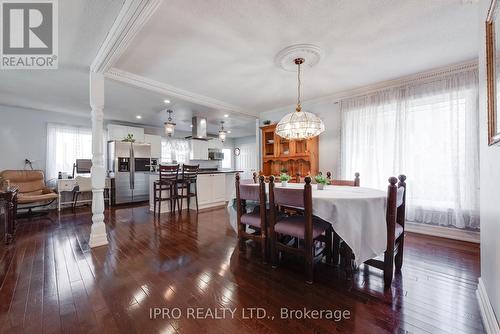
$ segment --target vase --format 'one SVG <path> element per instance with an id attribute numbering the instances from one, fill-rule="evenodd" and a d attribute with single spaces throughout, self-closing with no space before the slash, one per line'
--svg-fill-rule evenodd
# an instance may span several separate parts
<path id="1" fill-rule="evenodd" d="M 323 190 L 325 185 L 321 183 L 318 183 L 317 186 L 318 191 L 319 190 Z"/>
<path id="2" fill-rule="evenodd" d="M 289 181 L 282 181 L 281 183 L 282 187 L 286 187 L 288 182 Z"/>

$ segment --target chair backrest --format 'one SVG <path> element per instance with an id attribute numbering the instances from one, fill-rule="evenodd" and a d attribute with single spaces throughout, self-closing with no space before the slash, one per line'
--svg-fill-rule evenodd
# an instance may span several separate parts
<path id="1" fill-rule="evenodd" d="M 386 214 L 387 232 L 387 249 L 394 247 L 395 237 L 395 233 L 396 223 L 397 223 L 404 227 L 405 221 L 406 190 L 406 182 L 405 184 L 406 176 L 401 174 L 399 177 L 399 185 L 398 182 L 398 178 L 394 177 L 389 177 L 389 182 L 387 198 L 387 210 Z"/>
<path id="2" fill-rule="evenodd" d="M 397 205 L 397 223 L 404 227 L 405 225 L 406 202 L 406 195 L 407 191 L 406 186 L 406 176 L 402 174 L 403 175 L 399 175 L 398 189 L 396 205 Z"/>
<path id="3" fill-rule="evenodd" d="M 179 164 L 175 165 L 160 165 L 159 168 L 159 180 L 163 182 L 170 182 L 168 181 L 175 182 L 178 178 L 179 168 Z"/>
<path id="4" fill-rule="evenodd" d="M 88 192 L 92 191 L 92 181 L 91 177 L 76 176 L 75 179 L 77 185 L 78 185 L 80 193 L 81 192 Z"/>
<path id="5" fill-rule="evenodd" d="M 336 179 L 332 179 L 332 173 L 328 171 L 326 174 L 327 174 L 327 180 L 328 178 L 330 184 L 332 185 L 343 186 L 352 186 L 359 187 L 360 185 L 360 173 L 355 172 L 355 176 L 354 180 L 346 180 Z"/>
<path id="6" fill-rule="evenodd" d="M 191 165 L 183 164 L 182 173 L 182 177 L 183 181 L 194 182 L 196 182 L 198 171 L 199 173 L 199 164 L 197 165 Z"/>
<path id="7" fill-rule="evenodd" d="M 247 200 L 259 202 L 260 200 L 260 187 L 253 182 L 253 179 L 240 179 L 239 173 L 237 173 L 235 179 L 236 193 L 236 197 L 238 201 Z"/>
<path id="8" fill-rule="evenodd" d="M 285 206 L 290 206 L 304 209 L 304 218 L 305 222 L 304 227 L 304 235 L 306 240 L 312 240 L 312 194 L 311 179 L 308 175 L 305 179 L 305 184 L 303 189 L 280 187 L 275 187 L 274 182 L 274 177 L 271 175 L 269 182 L 269 192 L 270 214 L 270 222 L 271 230 L 274 230 L 274 225 L 276 222 L 276 211 L 278 205 Z"/>
<path id="9" fill-rule="evenodd" d="M 43 190 L 45 188 L 44 175 L 43 171 L 39 170 L 3 170 L 0 174 L 3 178 L 9 181 L 11 186 L 17 186 L 19 193 L 29 193 Z"/>

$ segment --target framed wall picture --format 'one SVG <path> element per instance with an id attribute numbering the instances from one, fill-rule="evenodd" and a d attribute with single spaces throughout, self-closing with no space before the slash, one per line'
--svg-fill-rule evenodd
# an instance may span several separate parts
<path id="1" fill-rule="evenodd" d="M 487 100 L 488 122 L 488 145 L 498 145 L 500 142 L 500 122 L 499 124 L 500 115 L 497 101 L 500 93 L 500 84 L 498 81 L 500 78 L 497 74 L 497 49 L 500 49 L 500 32 L 496 34 L 496 26 L 499 21 L 498 10 L 498 0 L 492 0 L 488 13 L 486 21 L 486 56 L 487 78 Z"/>

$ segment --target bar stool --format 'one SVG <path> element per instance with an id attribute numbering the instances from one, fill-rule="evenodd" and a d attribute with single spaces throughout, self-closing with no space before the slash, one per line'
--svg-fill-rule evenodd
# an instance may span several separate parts
<path id="1" fill-rule="evenodd" d="M 197 176 L 199 169 L 199 165 L 189 165 L 183 164 L 182 175 L 181 179 L 178 183 L 178 188 L 182 192 L 177 197 L 180 201 L 180 211 L 182 211 L 183 199 L 186 198 L 187 200 L 187 205 L 188 211 L 190 208 L 190 198 L 195 196 L 196 206 L 197 213 L 198 211 L 197 182 Z M 192 192 L 191 185 L 194 185 L 194 189 Z M 184 190 L 186 190 L 186 194 L 184 194 Z"/>
<path id="2" fill-rule="evenodd" d="M 177 186 L 179 170 L 179 164 L 176 165 L 159 165 L 159 179 L 153 183 L 154 201 L 154 215 L 156 215 L 156 203 L 158 203 L 158 213 L 161 214 L 161 201 L 170 201 L 170 211 L 175 213 L 175 203 L 177 199 Z M 167 190 L 169 191 L 169 196 L 165 198 L 162 197 L 162 192 Z"/>

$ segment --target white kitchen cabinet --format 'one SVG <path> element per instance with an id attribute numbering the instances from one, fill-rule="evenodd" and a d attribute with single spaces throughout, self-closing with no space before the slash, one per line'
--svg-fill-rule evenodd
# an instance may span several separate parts
<path id="1" fill-rule="evenodd" d="M 204 140 L 201 140 L 191 139 L 190 144 L 190 160 L 208 160 L 208 141 Z"/>
<path id="2" fill-rule="evenodd" d="M 226 197 L 225 200 L 229 202 L 233 200 L 236 196 L 235 185 L 235 179 L 236 173 L 230 173 L 226 174 L 222 174 L 225 175 L 225 193 Z"/>
<path id="3" fill-rule="evenodd" d="M 126 138 L 128 134 L 132 134 L 135 141 L 139 143 L 144 142 L 144 129 L 136 127 L 125 126 L 113 124 L 108 124 L 107 128 L 108 132 L 108 140 L 112 140 L 121 141 Z"/>
<path id="4" fill-rule="evenodd" d="M 214 174 L 212 177 L 212 201 L 215 202 L 225 202 L 226 198 L 226 192 L 225 183 L 226 179 L 224 174 Z"/>
<path id="5" fill-rule="evenodd" d="M 151 146 L 151 157 L 154 158 L 161 158 L 161 137 L 162 136 L 145 134 L 144 137 L 144 141 L 145 143 L 149 143 Z"/>
<path id="6" fill-rule="evenodd" d="M 197 185 L 198 199 L 198 203 L 199 207 L 204 207 L 211 203 L 212 201 L 212 187 L 213 183 L 211 174 L 202 174 L 197 176 Z M 195 201 L 190 202 L 194 204 Z"/>
<path id="7" fill-rule="evenodd" d="M 213 138 L 215 139 L 210 139 L 208 142 L 208 149 L 216 149 L 221 150 L 223 147 L 223 143 L 217 138 Z"/>

